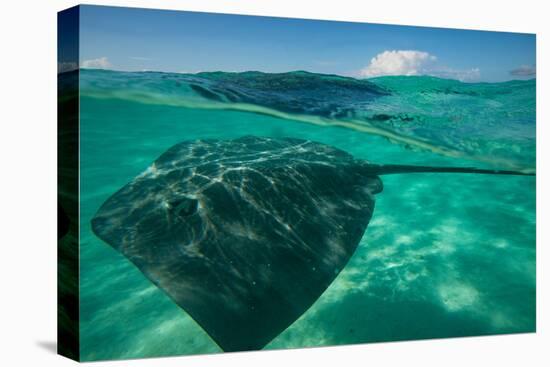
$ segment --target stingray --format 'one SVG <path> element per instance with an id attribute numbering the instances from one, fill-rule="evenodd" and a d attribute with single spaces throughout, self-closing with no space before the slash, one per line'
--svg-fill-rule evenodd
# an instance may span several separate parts
<path id="1" fill-rule="evenodd" d="M 232 140 L 200 140 L 183 142 L 170 148 L 141 174 L 106 200 L 92 220 L 92 228 L 95 234 L 126 257 L 151 281 L 192 317 L 224 351 L 260 350 L 302 315 L 321 295 L 344 267 L 355 251 L 367 228 L 375 207 L 375 195 L 384 189 L 379 175 L 398 173 L 427 172 L 445 172 L 523 175 L 527 173 L 458 167 L 432 167 L 372 164 L 328 145 L 294 138 L 270 138 L 248 136 Z"/>

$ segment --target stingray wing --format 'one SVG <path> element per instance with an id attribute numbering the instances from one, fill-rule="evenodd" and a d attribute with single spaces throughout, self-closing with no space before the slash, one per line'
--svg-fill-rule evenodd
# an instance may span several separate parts
<path id="1" fill-rule="evenodd" d="M 290 325 L 314 303 L 344 267 L 354 252 L 368 224 L 374 209 L 374 193 L 381 191 L 381 183 L 377 176 L 367 177 L 356 170 L 356 162 L 346 153 L 326 145 L 295 139 L 275 139 L 246 137 L 230 141 L 209 140 L 181 143 L 168 150 L 146 171 L 107 200 L 99 210 L 92 222 L 93 231 L 132 262 L 153 282 L 194 318 L 224 351 L 260 349 Z"/>

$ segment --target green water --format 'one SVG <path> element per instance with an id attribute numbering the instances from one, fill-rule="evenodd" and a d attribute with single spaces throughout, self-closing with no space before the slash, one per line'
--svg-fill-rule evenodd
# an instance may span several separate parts
<path id="1" fill-rule="evenodd" d="M 83 360 L 134 358 L 171 355 L 222 352 L 202 328 L 138 271 L 131 263 L 92 233 L 89 223 L 102 202 L 136 176 L 169 147 L 181 141 L 202 138 L 234 138 L 246 135 L 304 138 L 329 144 L 371 162 L 408 164 L 488 167 L 504 166 L 528 170 L 534 167 L 535 81 L 471 85 L 445 80 L 385 78 L 375 80 L 372 92 L 365 93 L 365 85 L 339 86 L 326 79 L 323 86 L 309 84 L 296 86 L 294 81 L 264 82 L 258 75 L 247 76 L 247 84 L 210 74 L 191 82 L 206 89 L 202 94 L 187 88 L 190 78 L 154 73 L 117 73 L 84 70 L 81 75 L 81 224 L 80 277 L 81 352 Z M 304 315 L 264 348 L 274 349 L 416 339 L 525 332 L 535 331 L 535 177 L 443 174 L 417 174 L 384 176 L 384 191 L 377 195 L 375 214 L 354 256 L 332 284 Z M 235 93 L 239 101 L 226 97 Z"/>

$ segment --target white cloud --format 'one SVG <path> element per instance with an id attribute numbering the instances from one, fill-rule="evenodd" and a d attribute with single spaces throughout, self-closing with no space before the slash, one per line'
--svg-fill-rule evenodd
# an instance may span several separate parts
<path id="1" fill-rule="evenodd" d="M 61 73 L 71 71 L 78 69 L 78 66 L 76 62 L 58 62 L 58 73 Z"/>
<path id="2" fill-rule="evenodd" d="M 372 77 L 392 75 L 403 75 L 407 76 L 416 75 L 426 75 L 444 78 L 456 79 L 462 81 L 472 81 L 480 79 L 480 68 L 460 69 L 456 69 L 440 64 L 436 56 L 424 51 L 412 50 L 386 50 L 372 58 L 369 65 L 364 68 L 359 72 L 360 76 L 368 78 Z"/>
<path id="3" fill-rule="evenodd" d="M 387 75 L 417 75 L 424 74 L 425 69 L 431 64 L 436 61 L 436 57 L 426 52 L 414 50 L 396 50 L 388 51 L 388 50 L 379 54 L 372 58 L 369 65 L 361 70 L 360 74 L 364 77 L 371 77 Z"/>
<path id="4" fill-rule="evenodd" d="M 108 61 L 107 57 L 103 57 L 95 59 L 83 60 L 81 63 L 81 67 L 83 68 L 104 69 L 108 69 L 112 67 L 112 64 Z"/>
<path id="5" fill-rule="evenodd" d="M 522 65 L 517 68 L 510 71 L 510 75 L 515 76 L 524 76 L 522 77 L 531 76 L 536 76 L 536 67 L 535 65 L 529 66 L 531 65 Z"/>
<path id="6" fill-rule="evenodd" d="M 203 72 L 203 71 L 198 69 L 194 71 L 187 70 L 183 70 L 177 71 L 177 73 L 184 74 L 195 74 Z"/>

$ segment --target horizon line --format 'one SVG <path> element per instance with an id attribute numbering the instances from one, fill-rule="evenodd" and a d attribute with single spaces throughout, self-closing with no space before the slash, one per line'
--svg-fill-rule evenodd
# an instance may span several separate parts
<path id="1" fill-rule="evenodd" d="M 228 73 L 238 74 L 247 73 L 280 74 L 298 73 L 298 72 L 321 75 L 342 77 L 343 78 L 349 78 L 357 80 L 370 80 L 389 77 L 427 77 L 442 80 L 450 80 L 468 84 L 480 84 L 484 83 L 489 84 L 495 84 L 516 81 L 528 81 L 537 80 L 536 75 L 530 78 L 522 79 L 508 79 L 501 81 L 470 81 L 451 78 L 447 78 L 426 74 L 420 74 L 408 75 L 404 74 L 386 75 L 382 75 L 371 77 L 358 77 L 350 75 L 330 73 L 323 73 L 299 69 L 280 72 L 272 72 L 257 70 L 229 71 L 219 70 L 200 71 L 194 72 L 178 71 L 156 70 L 151 69 L 135 70 L 114 69 L 104 68 L 93 68 L 80 66 L 77 68 L 73 68 L 68 70 L 58 71 L 58 74 L 80 70 L 108 71 L 113 72 L 138 73 L 159 73 L 170 74 L 193 75 L 197 75 L 203 73 Z"/>

